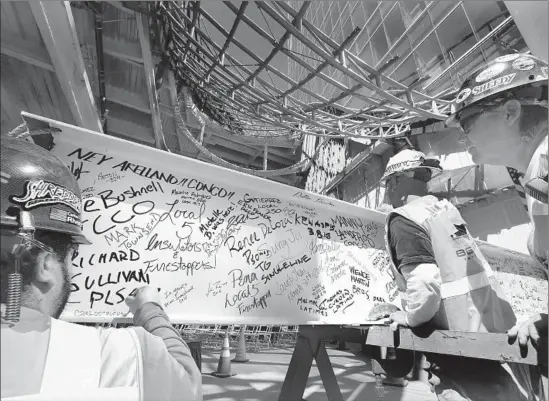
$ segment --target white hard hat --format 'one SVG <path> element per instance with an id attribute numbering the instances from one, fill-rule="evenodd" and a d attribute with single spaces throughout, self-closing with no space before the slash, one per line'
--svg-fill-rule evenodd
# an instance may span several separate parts
<path id="1" fill-rule="evenodd" d="M 425 168 L 431 170 L 431 179 L 443 173 L 440 163 L 437 159 L 428 159 L 423 152 L 409 149 L 405 149 L 389 159 L 386 169 L 383 176 L 380 181 L 383 185 L 391 176 L 408 172 L 412 172 L 420 168 Z"/>

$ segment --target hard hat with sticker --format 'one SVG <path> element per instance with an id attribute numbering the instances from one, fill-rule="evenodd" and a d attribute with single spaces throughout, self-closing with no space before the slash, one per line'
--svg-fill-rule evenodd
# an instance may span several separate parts
<path id="1" fill-rule="evenodd" d="M 504 55 L 499 57 L 494 60 L 496 62 L 507 62 L 512 61 L 519 57 L 521 55 L 518 53 L 514 53 L 516 54 L 510 54 Z"/>
<path id="2" fill-rule="evenodd" d="M 499 63 L 491 66 L 487 68 L 478 74 L 475 80 L 476 80 L 477 83 L 481 83 L 487 81 L 496 76 L 506 69 L 507 65 L 503 63 Z"/>
<path id="3" fill-rule="evenodd" d="M 86 244 L 91 244 L 85 237 L 82 230 L 82 197 L 78 183 L 74 176 L 64 163 L 49 151 L 33 143 L 20 139 L 2 138 L 1 155 L 2 188 L 1 195 L 1 225 L 8 227 L 17 227 L 18 223 L 13 214 L 25 211 L 30 213 L 34 221 L 35 230 L 61 233 L 70 235 L 75 243 Z"/>
<path id="4" fill-rule="evenodd" d="M 547 86 L 547 62 L 529 54 L 524 53 L 522 54 L 510 54 L 501 56 L 475 71 L 466 78 L 457 94 L 453 104 L 455 111 L 446 122 L 448 126 L 458 126 L 459 122 L 456 117 L 459 112 L 468 107 L 482 100 L 497 94 L 512 90 L 516 88 L 527 86 Z"/>
<path id="5" fill-rule="evenodd" d="M 516 76 L 516 73 L 512 73 L 504 76 L 498 77 L 490 81 L 484 83 L 480 85 L 473 87 L 472 92 L 473 95 L 479 95 L 489 90 L 491 90 L 503 85 L 507 85 L 513 82 Z"/>
<path id="6" fill-rule="evenodd" d="M 525 57 L 521 57 L 512 62 L 512 67 L 513 69 L 523 71 L 527 71 L 532 70 L 535 66 L 535 62 L 531 58 Z"/>
<path id="7" fill-rule="evenodd" d="M 431 178 L 434 178 L 442 173 L 439 160 L 427 158 L 425 154 L 422 152 L 410 149 L 406 149 L 401 151 L 389 159 L 384 173 L 380 181 L 383 186 L 386 182 L 392 176 L 420 169 L 427 169 L 431 171 Z"/>
<path id="8" fill-rule="evenodd" d="M 466 99 L 471 95 L 472 91 L 470 88 L 466 88 L 459 92 L 458 96 L 456 98 L 456 102 L 462 102 Z"/>

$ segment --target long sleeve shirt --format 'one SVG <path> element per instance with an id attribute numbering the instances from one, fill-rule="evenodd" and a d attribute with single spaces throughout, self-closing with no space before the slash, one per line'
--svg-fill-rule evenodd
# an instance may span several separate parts
<path id="1" fill-rule="evenodd" d="M 425 231 L 415 223 L 401 216 L 395 216 L 390 223 L 390 247 L 397 265 L 397 269 L 402 273 L 406 281 L 406 292 L 404 302 L 407 315 L 406 319 L 409 326 L 415 327 L 427 322 L 432 319 L 440 307 L 441 297 L 441 287 L 442 283 L 439 270 L 437 266 L 430 239 Z"/>

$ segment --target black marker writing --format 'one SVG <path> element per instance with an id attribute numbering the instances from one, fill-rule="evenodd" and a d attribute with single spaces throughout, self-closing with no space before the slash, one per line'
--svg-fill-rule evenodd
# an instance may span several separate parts
<path id="1" fill-rule="evenodd" d="M 84 268 L 84 262 L 86 262 L 88 266 L 93 266 L 97 264 L 101 264 L 117 262 L 128 261 L 135 261 L 139 260 L 140 254 L 136 251 L 131 248 L 128 252 L 121 250 L 98 254 L 92 254 L 84 260 L 84 256 L 80 256 L 79 261 L 75 261 L 73 257 L 73 266 L 77 267 Z"/>
<path id="2" fill-rule="evenodd" d="M 244 239 L 236 241 L 235 236 L 230 236 L 225 240 L 224 244 L 229 250 L 232 257 L 233 252 L 239 253 L 246 248 L 251 246 L 255 243 L 259 241 L 256 231 L 252 233 L 247 236 L 249 237 L 244 237 Z"/>
<path id="3" fill-rule="evenodd" d="M 133 270 L 127 271 L 120 271 L 117 273 L 109 273 L 105 275 L 100 274 L 98 279 L 90 279 L 90 276 L 86 276 L 84 285 L 86 289 L 89 290 L 93 288 L 97 283 L 97 287 L 103 287 L 107 285 L 113 285 L 121 283 L 128 283 L 133 282 L 150 284 L 150 278 L 149 274 L 141 269 L 137 271 Z"/>
<path id="4" fill-rule="evenodd" d="M 169 210 L 161 215 L 158 223 L 165 221 L 168 218 L 173 225 L 178 224 L 173 220 L 181 218 L 187 220 L 194 220 L 201 221 L 203 215 L 206 207 L 205 203 L 201 204 L 198 212 L 190 211 L 183 209 L 176 208 L 180 201 L 176 199 L 176 200 L 170 203 L 166 202 L 166 205 L 169 206 Z"/>
<path id="5" fill-rule="evenodd" d="M 209 261 L 183 261 L 183 257 L 179 257 L 177 261 L 171 262 L 159 262 L 157 258 L 155 259 L 144 261 L 146 273 L 152 273 L 156 271 L 161 272 L 176 272 L 180 271 L 185 272 L 187 276 L 193 276 L 197 272 L 203 270 L 215 269 L 215 264 L 212 265 Z"/>
<path id="6" fill-rule="evenodd" d="M 68 166 L 71 172 L 78 181 L 80 179 L 82 174 L 90 173 L 89 172 L 89 170 L 84 170 L 83 162 L 80 162 L 80 166 L 76 166 L 74 162 L 71 162 L 70 166 Z"/>
<path id="7" fill-rule="evenodd" d="M 96 235 L 101 235 L 106 233 L 115 228 L 117 224 L 124 224 L 129 222 L 137 215 L 144 215 L 154 210 L 155 205 L 153 201 L 142 201 L 131 205 L 131 212 L 119 210 L 108 216 L 111 224 L 107 223 L 100 223 L 103 216 L 99 215 L 94 218 L 92 227 L 93 231 Z M 100 209 L 91 209 L 95 204 L 95 199 L 88 199 L 84 201 L 84 211 L 89 212 L 100 211 Z M 107 228 L 103 227 L 107 226 Z"/>
<path id="8" fill-rule="evenodd" d="M 256 274 L 252 272 L 252 273 L 244 275 L 242 269 L 233 269 L 228 274 L 232 283 L 232 287 L 236 289 L 236 286 L 241 287 L 245 286 L 246 284 L 250 284 L 258 280 Z"/>
<path id="9" fill-rule="evenodd" d="M 108 157 L 102 154 L 90 151 L 86 152 L 88 153 L 83 154 L 83 148 L 79 148 L 74 151 L 68 154 L 68 156 L 72 156 L 76 154 L 76 155 L 79 160 L 83 160 L 91 162 L 94 159 L 98 156 L 100 156 L 100 160 L 98 161 L 96 160 L 97 161 L 97 165 L 101 165 L 104 162 L 113 159 L 113 157 Z"/>
<path id="10" fill-rule="evenodd" d="M 254 296 L 252 302 L 248 304 L 245 304 L 242 302 L 237 305 L 238 311 L 239 309 L 239 314 L 243 314 L 244 313 L 249 312 L 254 309 L 259 309 L 257 308 L 265 309 L 267 306 L 267 299 L 271 297 L 271 294 L 269 289 L 265 294 L 258 298 Z"/>
<path id="11" fill-rule="evenodd" d="M 258 225 L 261 229 L 262 233 L 264 239 L 268 236 L 272 234 L 277 230 L 282 228 L 286 228 L 286 226 L 291 225 L 292 221 L 288 218 L 284 218 L 284 219 L 275 223 L 269 220 L 269 224 L 262 223 L 258 223 Z"/>
<path id="12" fill-rule="evenodd" d="M 274 277 L 286 269 L 296 265 L 306 263 L 312 259 L 308 256 L 304 254 L 302 257 L 293 261 L 285 261 L 277 265 L 270 273 L 262 275 L 261 279 L 262 279 L 265 284 Z"/>

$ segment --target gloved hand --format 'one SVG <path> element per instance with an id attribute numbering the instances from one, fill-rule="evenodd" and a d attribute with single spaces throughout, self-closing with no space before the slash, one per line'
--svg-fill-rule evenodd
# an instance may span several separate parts
<path id="1" fill-rule="evenodd" d="M 531 341 L 533 346 L 536 347 L 541 337 L 547 337 L 548 329 L 548 314 L 537 314 L 519 326 L 515 326 L 508 331 L 509 342 L 512 344 L 518 339 L 519 346 L 522 348 L 526 348 L 529 339 Z"/>
<path id="2" fill-rule="evenodd" d="M 152 302 L 158 305 L 163 308 L 162 301 L 160 297 L 160 293 L 158 289 L 154 287 L 150 286 L 143 286 L 131 292 L 129 296 L 125 300 L 126 305 L 129 307 L 131 313 L 135 315 L 138 310 L 146 303 Z"/>
<path id="3" fill-rule="evenodd" d="M 390 323 L 391 321 L 390 327 L 392 331 L 396 331 L 400 327 L 409 327 L 409 326 L 406 320 L 407 314 L 406 312 L 402 311 L 396 311 L 398 312 L 393 312 L 389 317 Z"/>
<path id="4" fill-rule="evenodd" d="M 547 347 L 548 325 L 548 315 L 543 313 L 535 315 L 520 325 L 516 325 L 507 332 L 509 344 L 513 344 L 518 338 L 518 342 L 522 355 L 526 355 L 528 342 L 529 340 L 537 351 L 538 357 L 538 365 L 542 370 L 542 374 L 547 375 Z"/>

